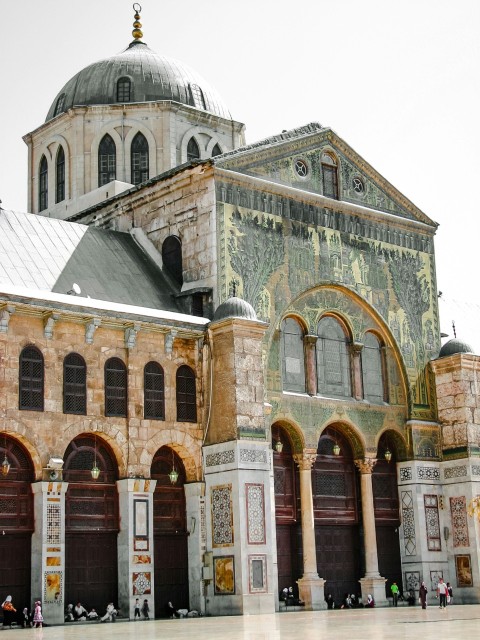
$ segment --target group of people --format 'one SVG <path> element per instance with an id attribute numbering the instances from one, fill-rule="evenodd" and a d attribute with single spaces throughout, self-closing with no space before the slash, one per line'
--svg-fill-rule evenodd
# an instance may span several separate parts
<path id="1" fill-rule="evenodd" d="M 331 593 L 328 593 L 325 598 L 326 603 L 328 609 L 333 609 L 337 608 L 344 609 L 349 609 L 365 607 L 369 608 L 373 608 L 375 605 L 375 601 L 371 594 L 368 594 L 364 604 L 360 595 L 345 593 L 343 598 L 339 606 L 337 606 L 333 597 Z"/>
<path id="2" fill-rule="evenodd" d="M 42 612 L 41 602 L 39 600 L 35 601 L 33 610 L 30 612 L 28 608 L 24 606 L 22 613 L 19 615 L 13 603 L 11 595 L 8 595 L 2 604 L 3 624 L 3 628 L 12 628 L 15 623 L 24 627 L 32 627 L 41 628 L 44 623 Z"/>
<path id="3" fill-rule="evenodd" d="M 453 603 L 453 590 L 449 582 L 445 583 L 442 577 L 439 580 L 436 591 L 437 595 L 436 597 L 440 599 L 439 608 L 444 609 L 449 604 Z M 419 589 L 419 599 L 422 609 L 427 609 L 427 598 L 428 590 L 423 580 Z M 393 606 L 397 606 L 399 597 L 402 597 L 399 591 L 398 585 L 394 582 L 391 586 L 391 589 L 393 601 Z M 408 605 L 415 605 L 415 597 L 413 589 L 411 589 L 407 598 Z"/>
<path id="4" fill-rule="evenodd" d="M 89 613 L 80 601 L 74 608 L 73 604 L 68 604 L 65 614 L 65 622 L 82 621 L 91 620 L 95 620 L 99 617 L 97 612 L 95 608 L 92 608 Z"/>

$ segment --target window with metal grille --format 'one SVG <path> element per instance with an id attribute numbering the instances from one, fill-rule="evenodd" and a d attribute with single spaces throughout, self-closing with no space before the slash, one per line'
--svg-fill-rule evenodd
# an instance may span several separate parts
<path id="1" fill-rule="evenodd" d="M 196 384 L 195 375 L 190 367 L 183 365 L 177 370 L 176 381 L 177 421 L 182 422 L 197 422 L 196 397 Z"/>
<path id="2" fill-rule="evenodd" d="M 62 202 L 65 198 L 65 156 L 64 151 L 62 146 L 59 146 L 56 158 L 56 203 Z"/>
<path id="3" fill-rule="evenodd" d="M 192 137 L 189 141 L 187 147 L 187 161 L 191 161 L 196 159 L 200 159 L 200 150 L 198 144 L 195 139 L 195 138 Z"/>
<path id="4" fill-rule="evenodd" d="M 317 386 L 319 395 L 329 395 L 337 397 L 351 397 L 351 381 L 350 362 L 347 343 L 347 338 L 341 325 L 335 318 L 328 316 L 321 319 L 318 325 L 318 339 L 316 345 L 317 371 Z"/>
<path id="5" fill-rule="evenodd" d="M 162 258 L 163 266 L 179 285 L 183 284 L 182 246 L 179 238 L 175 236 L 168 236 L 162 244 Z"/>
<path id="6" fill-rule="evenodd" d="M 196 108 L 206 110 L 206 106 L 204 96 L 201 87 L 196 84 L 191 84 L 190 87 L 191 92 L 193 101 Z"/>
<path id="7" fill-rule="evenodd" d="M 20 354 L 19 363 L 19 409 L 23 410 L 44 411 L 44 362 L 43 355 L 36 347 L 30 346 L 24 348 Z"/>
<path id="8" fill-rule="evenodd" d="M 295 319 L 291 318 L 286 318 L 282 324 L 282 341 L 283 355 L 282 362 L 283 384 L 283 389 L 287 391 L 305 393 L 305 375 L 304 358 L 303 329 Z"/>
<path id="9" fill-rule="evenodd" d="M 99 146 L 98 155 L 98 186 L 102 186 L 116 179 L 116 147 L 112 137 L 107 133 L 102 139 Z"/>
<path id="10" fill-rule="evenodd" d="M 118 80 L 117 85 L 117 102 L 123 103 L 131 101 L 131 81 L 128 77 L 123 77 Z"/>
<path id="11" fill-rule="evenodd" d="M 39 211 L 47 210 L 48 204 L 48 164 L 45 155 L 42 155 L 39 168 Z"/>
<path id="12" fill-rule="evenodd" d="M 145 137 L 142 133 L 138 132 L 132 140 L 131 149 L 131 177 L 132 183 L 136 185 L 148 180 L 149 176 L 149 154 L 148 143 Z"/>
<path id="13" fill-rule="evenodd" d="M 127 413 L 127 373 L 125 364 L 118 358 L 110 358 L 105 364 L 105 415 L 109 416 L 126 417 Z"/>
<path id="14" fill-rule="evenodd" d="M 222 154 L 222 151 L 220 147 L 217 142 L 213 148 L 212 153 L 212 157 L 214 157 Z"/>
<path id="15" fill-rule="evenodd" d="M 67 414 L 75 414 L 86 415 L 86 365 L 84 360 L 79 354 L 71 353 L 64 358 L 64 377 L 63 400 L 63 412 Z"/>
<path id="16" fill-rule="evenodd" d="M 63 93 L 58 97 L 54 113 L 54 117 L 55 117 L 64 111 L 65 99 L 65 93 Z"/>
<path id="17" fill-rule="evenodd" d="M 157 362 L 148 362 L 144 369 L 144 417 L 147 419 L 154 419 L 165 420 L 164 375 L 163 369 Z"/>
<path id="18" fill-rule="evenodd" d="M 364 398 L 374 403 L 382 403 L 385 399 L 384 378 L 383 374 L 384 370 L 382 345 L 376 336 L 369 331 L 365 336 L 361 357 L 362 357 L 362 371 Z"/>
<path id="19" fill-rule="evenodd" d="M 330 153 L 324 153 L 321 160 L 323 183 L 323 195 L 334 199 L 338 199 L 338 178 L 337 161 Z"/>

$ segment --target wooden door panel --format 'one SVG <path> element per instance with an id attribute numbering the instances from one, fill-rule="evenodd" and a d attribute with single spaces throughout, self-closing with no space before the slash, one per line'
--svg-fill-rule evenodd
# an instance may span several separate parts
<path id="1" fill-rule="evenodd" d="M 359 593 L 360 589 L 358 581 L 362 576 L 361 544 L 358 526 L 316 526 L 316 542 L 317 566 L 319 575 L 326 580 L 325 593 L 331 593 L 338 604 L 343 598 L 345 593 Z"/>
<path id="2" fill-rule="evenodd" d="M 171 601 L 176 609 L 181 608 L 189 609 L 188 566 L 188 557 L 187 534 L 171 534 L 155 535 L 155 554 L 154 558 L 155 566 L 154 572 L 155 586 L 155 608 L 157 617 L 164 616 L 166 602 Z"/>
<path id="3" fill-rule="evenodd" d="M 12 600 L 18 613 L 25 607 L 31 608 L 30 584 L 31 580 L 31 534 L 11 533 L 5 532 L 5 535 L 0 535 L 0 556 L 1 560 L 0 583 L 0 592 L 5 595 L 2 595 L 2 603 L 6 595 L 12 595 Z"/>

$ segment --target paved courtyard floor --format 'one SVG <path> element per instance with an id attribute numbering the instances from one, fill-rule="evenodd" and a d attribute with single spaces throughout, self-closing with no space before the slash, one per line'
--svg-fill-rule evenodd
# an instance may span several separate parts
<path id="1" fill-rule="evenodd" d="M 286 612 L 265 615 L 204 618 L 131 622 L 75 624 L 39 629 L 2 630 L 2 634 L 14 635 L 13 640 L 82 640 L 182 640 L 277 640 L 295 638 L 302 640 L 338 639 L 343 640 L 402 640 L 407 638 L 418 640 L 470 640 L 480 636 L 480 605 L 454 605 L 443 610 L 433 605 L 426 610 L 422 610 L 419 606 L 378 609 L 342 610 L 315 612 Z"/>

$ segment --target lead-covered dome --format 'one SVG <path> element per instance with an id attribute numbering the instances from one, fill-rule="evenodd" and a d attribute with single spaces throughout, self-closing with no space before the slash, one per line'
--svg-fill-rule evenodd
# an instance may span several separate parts
<path id="1" fill-rule="evenodd" d="M 213 321 L 218 321 L 230 318 L 240 318 L 252 320 L 257 320 L 257 316 L 253 307 L 246 301 L 238 297 L 231 297 L 221 304 L 219 306 L 215 312 Z"/>
<path id="2" fill-rule="evenodd" d="M 474 353 L 473 348 L 468 344 L 460 339 L 454 338 L 446 342 L 441 348 L 439 353 L 439 357 L 445 357 L 461 353 Z"/>
<path id="3" fill-rule="evenodd" d="M 162 101 L 173 101 L 209 112 L 230 120 L 231 116 L 226 106 L 218 95 L 201 76 L 184 64 L 174 59 L 159 55 L 153 51 L 144 43 L 135 39 L 123 52 L 89 65 L 69 80 L 58 94 L 50 108 L 46 122 L 75 106 L 122 104 L 126 102 L 136 103 Z"/>

